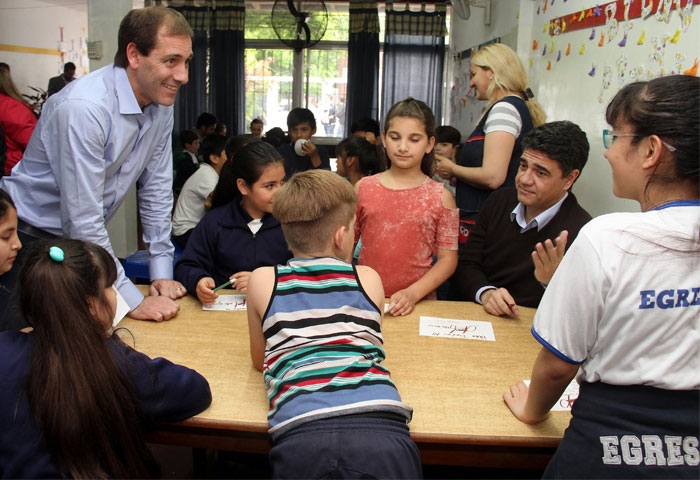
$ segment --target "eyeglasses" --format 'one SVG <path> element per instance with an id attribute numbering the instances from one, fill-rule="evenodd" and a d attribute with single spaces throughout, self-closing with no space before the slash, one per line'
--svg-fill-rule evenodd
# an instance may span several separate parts
<path id="1" fill-rule="evenodd" d="M 612 145 L 616 137 L 639 137 L 639 135 L 632 133 L 628 133 L 613 131 L 615 130 L 603 129 L 603 145 L 605 149 L 609 149 Z"/>
<path id="2" fill-rule="evenodd" d="M 605 149 L 609 149 L 612 145 L 616 137 L 640 137 L 641 135 L 636 134 L 632 133 L 618 132 L 613 130 L 605 129 L 603 131 L 603 145 Z M 673 152 L 677 149 L 675 147 L 662 140 L 661 141 L 663 146 L 671 152 Z"/>

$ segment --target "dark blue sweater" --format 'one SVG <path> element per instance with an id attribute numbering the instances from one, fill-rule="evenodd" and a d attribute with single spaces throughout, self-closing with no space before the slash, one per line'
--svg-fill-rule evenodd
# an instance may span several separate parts
<path id="1" fill-rule="evenodd" d="M 60 474 L 52 462 L 50 453 L 41 439 L 41 433 L 26 397 L 25 388 L 29 372 L 35 335 L 14 331 L 0 333 L 0 478 L 60 478 Z M 114 337 L 110 346 L 114 356 L 131 382 L 137 398 L 137 411 L 144 425 L 161 422 L 174 422 L 184 420 L 205 410 L 211 403 L 211 392 L 207 380 L 195 371 L 162 358 L 152 359 L 132 349 Z"/>
<path id="2" fill-rule="evenodd" d="M 242 207 L 239 200 L 235 200 L 230 203 L 208 211 L 192 232 L 182 255 L 176 264 L 174 273 L 175 279 L 182 283 L 191 294 L 195 295 L 197 283 L 203 278 L 212 277 L 216 286 L 226 282 L 232 274 L 242 271 L 252 271 L 258 267 L 285 264 L 292 255 L 287 246 L 279 221 L 267 213 L 262 219 L 262 226 L 256 234 L 252 233 L 247 224 L 253 219 Z"/>

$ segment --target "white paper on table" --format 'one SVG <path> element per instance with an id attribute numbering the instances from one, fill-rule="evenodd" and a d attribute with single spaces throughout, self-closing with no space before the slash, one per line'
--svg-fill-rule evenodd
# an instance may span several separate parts
<path id="1" fill-rule="evenodd" d="M 491 322 L 467 320 L 448 319 L 420 316 L 420 324 L 419 335 L 425 336 L 458 338 L 491 341 L 495 341 L 495 336 Z"/>
<path id="2" fill-rule="evenodd" d="M 570 383 L 566 388 L 562 395 L 559 399 L 551 409 L 550 411 L 571 411 L 571 408 L 574 402 L 578 397 L 579 393 L 579 385 L 575 378 Z M 529 387 L 530 385 L 530 379 L 523 381 Z"/>
<path id="3" fill-rule="evenodd" d="M 128 314 L 131 309 L 125 300 L 118 291 L 115 287 L 111 287 L 115 289 L 117 302 L 115 315 L 113 321 L 113 327 L 116 327 L 121 320 Z"/>
<path id="4" fill-rule="evenodd" d="M 247 311 L 246 298 L 246 294 L 228 294 L 226 295 L 219 295 L 215 302 L 212 304 L 202 306 L 202 310 L 213 311 Z"/>

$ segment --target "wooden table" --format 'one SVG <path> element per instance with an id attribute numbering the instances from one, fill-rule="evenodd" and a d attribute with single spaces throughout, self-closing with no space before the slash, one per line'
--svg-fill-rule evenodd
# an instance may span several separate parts
<path id="1" fill-rule="evenodd" d="M 531 469 L 544 469 L 571 418 L 569 412 L 553 412 L 545 422 L 534 426 L 523 424 L 514 418 L 502 400 L 502 393 L 515 381 L 528 378 L 540 345 L 529 334 L 535 309 L 521 308 L 520 319 L 499 318 L 486 314 L 480 305 L 460 302 L 425 301 L 418 304 L 413 314 L 405 317 L 384 316 L 383 329 L 387 359 L 384 364 L 389 368 L 403 400 L 415 409 L 410 434 L 419 446 L 424 464 Z M 250 361 L 246 313 L 203 311 L 195 297 L 189 296 L 180 300 L 181 310 L 173 321 L 161 323 L 135 321 L 127 318 L 119 324 L 132 332 L 134 347 L 152 357 L 164 357 L 195 369 L 209 380 L 213 396 L 212 406 L 199 415 L 182 423 L 161 425 L 149 438 L 151 442 L 254 453 L 268 453 L 270 445 L 267 430 L 267 401 L 262 374 L 253 367 Z M 487 321 L 492 323 L 496 342 L 486 341 L 418 336 L 420 315 L 444 318 Z"/>

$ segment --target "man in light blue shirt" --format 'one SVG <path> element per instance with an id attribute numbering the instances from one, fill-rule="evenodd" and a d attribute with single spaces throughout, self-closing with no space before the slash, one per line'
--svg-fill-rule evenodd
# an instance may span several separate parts
<path id="1" fill-rule="evenodd" d="M 171 139 L 173 124 L 173 106 L 179 87 L 188 82 L 188 68 L 192 53 L 192 30 L 182 15 L 163 6 L 131 10 L 121 22 L 115 62 L 73 82 L 48 100 L 22 159 L 9 177 L 4 177 L 0 184 L 15 200 L 23 244 L 33 239 L 63 236 L 91 241 L 113 252 L 105 225 L 113 216 L 131 188 L 136 184 L 144 239 L 149 253 L 149 268 L 152 281 L 149 296 L 144 297 L 126 277 L 118 261 L 119 275 L 115 285 L 131 309 L 129 316 L 136 319 L 162 321 L 175 316 L 180 306 L 173 300 L 186 294 L 184 286 L 172 280 L 173 247 L 170 241 L 172 202 L 172 162 Z"/>

